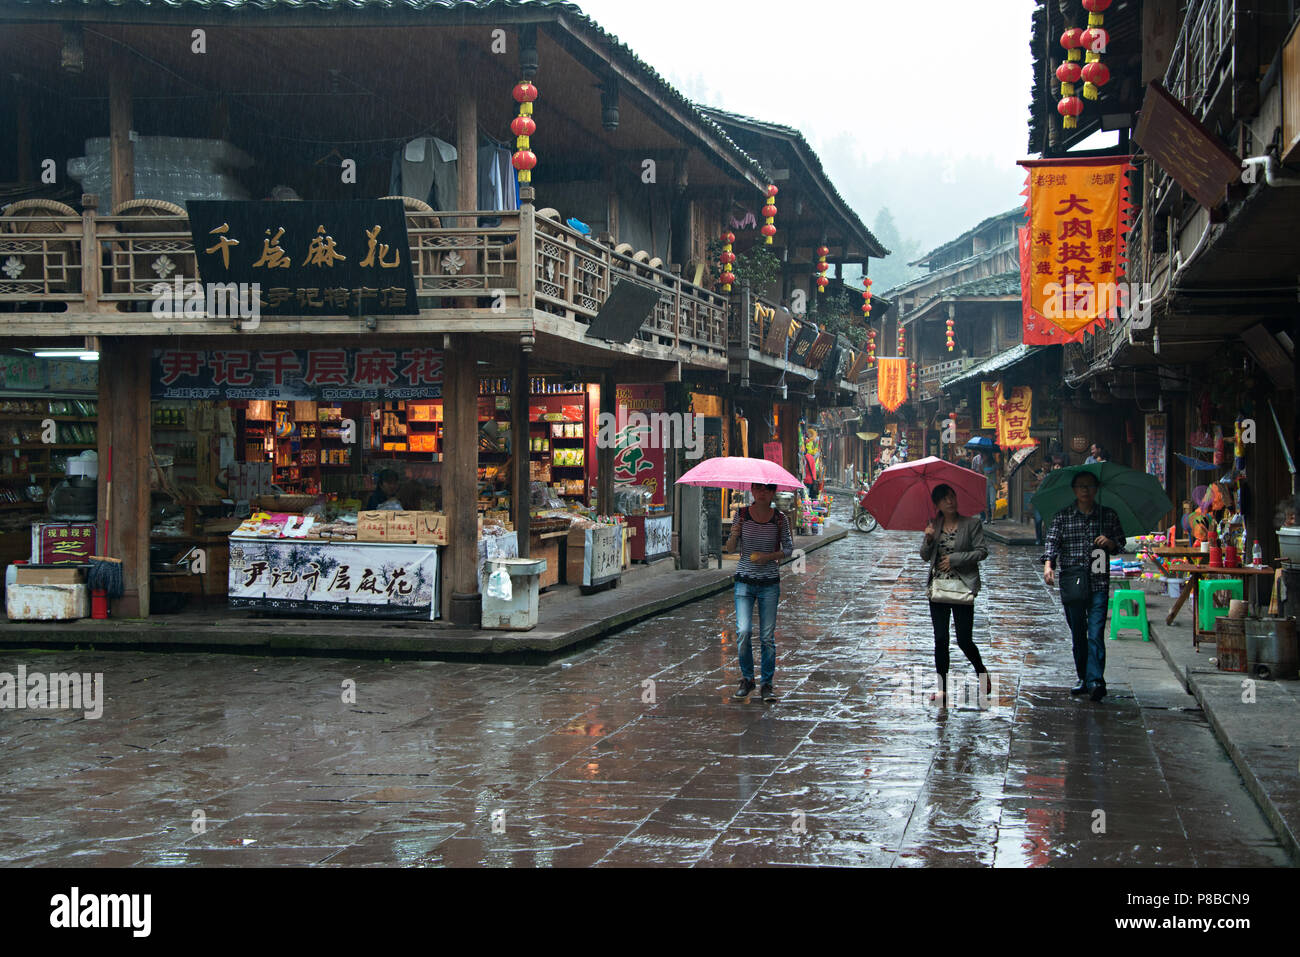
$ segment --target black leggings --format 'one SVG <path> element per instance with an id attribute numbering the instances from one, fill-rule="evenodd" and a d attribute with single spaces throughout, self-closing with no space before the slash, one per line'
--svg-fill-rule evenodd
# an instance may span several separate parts
<path id="1" fill-rule="evenodd" d="M 958 646 L 973 666 L 978 675 L 987 671 L 973 640 L 974 605 L 964 605 L 930 602 L 930 610 L 935 638 L 935 661 L 937 674 L 946 676 L 949 670 L 949 609 L 956 624 Z"/>

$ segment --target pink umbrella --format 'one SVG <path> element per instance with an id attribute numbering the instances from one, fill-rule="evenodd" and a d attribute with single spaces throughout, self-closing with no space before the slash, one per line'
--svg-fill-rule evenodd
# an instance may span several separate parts
<path id="1" fill-rule="evenodd" d="M 892 530 L 923 530 L 928 522 L 939 513 L 931 498 L 932 489 L 945 484 L 950 486 L 956 491 L 958 512 L 963 515 L 977 515 L 986 508 L 986 479 L 983 475 L 935 457 L 928 457 L 918 461 L 899 464 L 885 469 L 871 487 L 863 503 L 865 509 L 873 515 L 884 528 Z"/>
<path id="2" fill-rule="evenodd" d="M 707 487 L 720 487 L 735 490 L 748 491 L 751 484 L 775 484 L 778 491 L 797 491 L 805 487 L 800 480 L 777 464 L 765 459 L 727 456 L 710 458 L 695 466 L 677 480 L 676 484 Z"/>

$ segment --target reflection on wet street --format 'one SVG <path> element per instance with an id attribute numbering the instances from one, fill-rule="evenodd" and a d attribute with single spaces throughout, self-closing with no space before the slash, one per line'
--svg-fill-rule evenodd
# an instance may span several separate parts
<path id="1" fill-rule="evenodd" d="M 1288 861 L 1194 703 L 1176 683 L 1152 643 L 1108 642 L 1108 697 L 1098 704 L 1068 696 L 1074 675 L 1063 615 L 1035 572 L 1036 550 L 992 545 L 976 614 L 975 640 L 998 683 L 988 709 L 979 709 L 970 667 L 954 646 L 951 674 L 968 685 L 947 712 L 931 704 L 933 647 L 917 533 L 850 533 L 850 538 L 809 555 L 803 575 L 785 569 L 778 624 L 777 704 L 730 700 L 738 679 L 729 591 L 632 628 L 567 658 L 539 666 L 124 653 L 8 653 L 0 670 L 103 672 L 107 698 L 99 721 L 66 711 L 0 710 L 4 761 L 0 776 L 0 861 L 12 865 L 566 865 L 1171 866 L 1284 864 Z"/>

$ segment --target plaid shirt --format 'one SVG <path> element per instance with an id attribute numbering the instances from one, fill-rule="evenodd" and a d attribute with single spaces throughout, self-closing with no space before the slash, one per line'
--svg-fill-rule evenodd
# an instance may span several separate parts
<path id="1" fill-rule="evenodd" d="M 1079 510 L 1077 504 L 1060 511 L 1054 517 L 1045 540 L 1045 551 L 1040 559 L 1041 563 L 1051 562 L 1054 567 L 1068 568 L 1082 564 L 1092 565 L 1095 538 L 1103 535 L 1116 543 L 1116 553 L 1125 547 L 1125 539 L 1117 513 L 1113 509 L 1095 504 L 1091 514 L 1086 515 Z M 1106 561 L 1103 574 L 1091 574 L 1091 591 L 1106 591 L 1109 586 L 1109 561 Z"/>

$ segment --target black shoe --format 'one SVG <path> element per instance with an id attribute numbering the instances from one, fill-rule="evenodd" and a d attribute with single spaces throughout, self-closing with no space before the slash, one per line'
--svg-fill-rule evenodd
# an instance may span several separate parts
<path id="1" fill-rule="evenodd" d="M 1100 701 L 1106 694 L 1106 687 L 1104 681 L 1093 681 L 1090 692 L 1090 697 L 1093 702 Z"/>
<path id="2" fill-rule="evenodd" d="M 1087 686 L 1085 681 L 1081 680 L 1074 686 L 1070 690 L 1070 695 L 1081 695 L 1087 693 Z"/>
<path id="3" fill-rule="evenodd" d="M 768 702 L 776 702 L 778 699 L 774 692 L 771 684 L 764 684 L 761 689 L 761 696 L 763 701 Z"/>
<path id="4" fill-rule="evenodd" d="M 733 697 L 735 699 L 743 699 L 748 697 L 751 692 L 756 688 L 755 680 L 742 678 L 738 688 Z"/>

